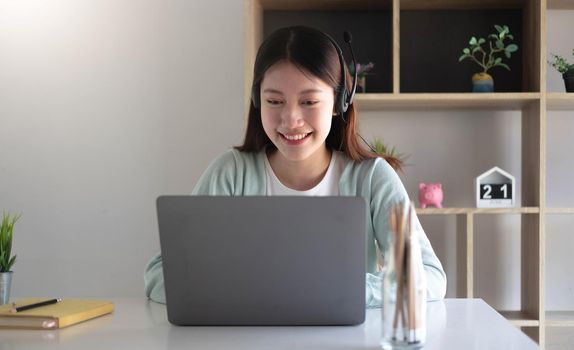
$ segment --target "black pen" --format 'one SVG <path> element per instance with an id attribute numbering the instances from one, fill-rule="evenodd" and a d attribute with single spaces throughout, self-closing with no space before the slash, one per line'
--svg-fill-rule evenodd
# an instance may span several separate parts
<path id="1" fill-rule="evenodd" d="M 45 301 L 32 304 L 18 307 L 15 306 L 15 303 L 13 303 L 13 307 L 11 310 L 12 313 L 15 313 L 32 309 L 40 307 L 57 303 L 63 300 L 61 299 L 50 299 L 52 300 L 47 300 Z"/>

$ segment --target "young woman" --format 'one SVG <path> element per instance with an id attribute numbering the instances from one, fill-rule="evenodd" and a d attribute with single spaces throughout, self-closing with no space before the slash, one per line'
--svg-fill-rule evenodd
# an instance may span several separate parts
<path id="1" fill-rule="evenodd" d="M 358 134 L 357 115 L 352 103 L 351 80 L 338 46 L 328 35 L 312 28 L 297 26 L 277 30 L 268 37 L 259 48 L 254 69 L 252 97 L 244 143 L 218 157 L 203 174 L 193 191 L 193 195 L 223 195 L 234 196 L 257 195 L 363 196 L 370 207 L 371 219 L 368 225 L 368 235 L 366 303 L 368 307 L 381 306 L 381 275 L 377 272 L 376 244 L 383 253 L 390 233 L 388 218 L 391 205 L 410 201 L 403 185 L 390 164 L 398 165 L 395 158 L 382 158 L 364 147 Z M 420 243 L 428 288 L 428 300 L 443 299 L 446 289 L 446 274 L 417 218 L 415 231 Z M 161 256 L 157 255 L 149 263 L 145 272 L 145 288 L 147 296 L 155 301 L 165 303 Z"/>

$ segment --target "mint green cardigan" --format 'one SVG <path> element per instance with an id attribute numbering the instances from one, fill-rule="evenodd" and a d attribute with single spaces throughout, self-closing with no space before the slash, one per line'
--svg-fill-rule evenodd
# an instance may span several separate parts
<path id="1" fill-rule="evenodd" d="M 339 185 L 340 196 L 363 196 L 370 207 L 371 220 L 367 223 L 367 248 L 366 305 L 371 308 L 381 306 L 382 273 L 377 272 L 377 262 L 376 243 L 381 252 L 385 251 L 389 235 L 388 213 L 392 205 L 399 202 L 409 202 L 408 195 L 397 174 L 383 158 L 377 158 L 358 162 L 349 161 L 342 173 Z M 256 196 L 266 195 L 267 184 L 264 158 L 265 152 L 254 153 L 237 151 L 232 149 L 215 159 L 201 177 L 191 195 Z M 444 298 L 446 291 L 446 275 L 418 219 L 415 218 L 416 227 L 415 231 L 419 239 L 428 288 L 427 294 L 428 300 L 438 300 Z M 146 295 L 155 302 L 165 303 L 165 294 L 161 255 L 157 254 L 148 264 L 144 276 Z"/>

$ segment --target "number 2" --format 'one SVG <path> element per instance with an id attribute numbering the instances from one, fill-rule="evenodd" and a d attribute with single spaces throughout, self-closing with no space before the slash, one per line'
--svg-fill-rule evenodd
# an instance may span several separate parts
<path id="1" fill-rule="evenodd" d="M 484 185 L 484 187 L 483 187 L 485 190 L 484 197 L 482 198 L 487 199 L 491 199 L 491 193 L 492 189 L 491 185 Z"/>

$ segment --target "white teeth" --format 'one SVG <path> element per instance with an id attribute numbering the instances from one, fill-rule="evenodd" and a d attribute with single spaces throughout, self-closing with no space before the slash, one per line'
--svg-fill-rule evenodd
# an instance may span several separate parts
<path id="1" fill-rule="evenodd" d="M 295 135 L 283 135 L 286 139 L 291 140 L 300 140 L 306 137 L 308 135 L 306 134 L 299 134 Z"/>

